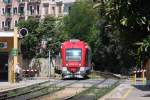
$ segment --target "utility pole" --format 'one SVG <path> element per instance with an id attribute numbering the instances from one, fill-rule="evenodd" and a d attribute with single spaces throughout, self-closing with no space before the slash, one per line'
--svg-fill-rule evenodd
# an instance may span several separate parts
<path id="1" fill-rule="evenodd" d="M 13 70 L 12 68 L 13 72 L 12 70 L 13 74 L 13 77 L 12 82 L 15 83 L 16 81 L 16 74 L 15 76 L 16 71 L 15 68 L 16 70 L 16 65 L 18 62 L 18 36 L 17 38 L 18 34 L 18 28 L 16 26 L 14 29 L 14 43 L 13 54 L 14 52 L 13 57 L 14 55 L 13 60 L 14 60 L 13 63 L 14 61 L 13 66 Z"/>
<path id="2" fill-rule="evenodd" d="M 13 58 L 13 64 L 9 71 L 10 72 L 9 76 L 9 80 L 10 82 L 15 83 L 16 81 L 16 66 L 18 62 L 18 36 L 21 36 L 21 38 L 26 37 L 24 36 L 28 35 L 28 30 L 25 28 L 19 29 L 19 32 L 17 27 L 14 27 L 14 31 L 13 42 L 13 49 L 11 51 L 11 55 Z"/>
<path id="3" fill-rule="evenodd" d="M 50 66 L 51 62 L 50 59 L 51 61 L 50 56 L 50 50 L 48 50 L 49 52 L 49 60 L 48 58 L 49 62 L 48 66 L 49 65 L 48 67 L 50 69 L 48 70 L 49 78 L 51 77 L 51 64 Z"/>

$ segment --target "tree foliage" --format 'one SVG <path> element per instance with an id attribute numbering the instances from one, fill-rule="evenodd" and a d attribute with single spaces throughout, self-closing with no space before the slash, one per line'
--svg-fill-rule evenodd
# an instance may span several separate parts
<path id="1" fill-rule="evenodd" d="M 87 42 L 92 45 L 96 38 L 96 33 L 97 31 L 96 26 L 97 12 L 94 8 L 93 10 L 93 2 L 90 0 L 85 0 L 87 1 L 81 0 L 78 1 L 78 2 L 73 5 L 69 13 L 69 15 L 64 17 L 63 22 L 64 26 L 63 30 L 66 34 L 67 33 L 70 38 L 75 38 L 86 41 Z"/>
<path id="2" fill-rule="evenodd" d="M 23 41 L 22 44 L 21 49 L 22 47 L 22 53 L 24 58 L 30 58 L 30 59 L 34 57 L 47 57 L 48 55 L 48 50 L 51 50 L 52 55 L 53 55 L 59 52 L 60 42 L 62 38 L 62 35 L 59 35 L 60 33 L 58 29 L 57 29 L 58 27 L 56 21 L 56 19 L 54 17 L 49 16 L 45 17 L 39 24 L 39 21 L 33 18 L 29 18 L 28 20 L 20 21 L 18 25 L 19 28 L 27 28 L 29 32 L 28 36 L 27 36 L 23 39 L 21 40 Z M 41 43 L 43 39 L 47 41 L 47 48 L 42 48 L 42 44 Z"/>
<path id="3" fill-rule="evenodd" d="M 150 9 L 149 7 L 150 3 L 146 0 L 78 0 L 72 7 L 68 15 L 67 15 L 62 19 L 57 19 L 49 16 L 42 20 L 42 22 L 40 23 L 34 19 L 29 19 L 26 21 L 22 21 L 19 23 L 19 27 L 26 27 L 29 31 L 29 35 L 24 39 L 25 43 L 24 46 L 27 50 L 23 53 L 29 56 L 27 57 L 32 57 L 36 55 L 35 49 L 36 50 L 40 42 L 44 38 L 48 39 L 52 37 L 52 41 L 48 41 L 48 49 L 51 49 L 55 55 L 59 51 L 60 43 L 61 42 L 72 38 L 76 38 L 88 42 L 92 49 L 93 55 L 93 60 L 97 66 L 96 69 L 107 70 L 114 72 L 119 72 L 123 68 L 129 69 L 131 66 L 135 66 L 136 60 L 137 62 L 140 56 L 140 61 L 143 56 L 142 50 L 146 50 L 150 53 L 149 44 L 150 22 L 150 14 L 149 16 Z M 144 43 L 140 46 L 134 45 L 138 42 Z M 141 50 L 141 53 L 137 54 L 137 50 Z M 143 54 L 148 55 L 147 53 Z M 47 50 L 46 52 L 45 54 L 47 54 Z"/>
<path id="4" fill-rule="evenodd" d="M 34 30 L 38 27 L 39 21 L 35 19 L 31 18 L 25 21 L 23 20 L 18 23 L 18 27 L 21 29 L 22 28 L 27 28 L 28 30 L 28 36 L 27 36 L 22 40 L 21 49 L 22 53 L 24 58 L 31 58 L 35 56 L 36 54 L 35 50 L 36 50 L 37 45 L 39 41 L 38 42 L 38 38 L 36 34 L 36 30 Z"/>
<path id="5" fill-rule="evenodd" d="M 102 45 L 98 46 L 97 52 L 96 54 L 98 54 L 97 56 L 103 57 L 104 55 L 114 55 L 114 54 L 117 50 L 119 52 L 115 54 L 117 56 L 113 59 L 107 60 L 109 56 L 106 56 L 102 59 L 106 61 L 104 63 L 103 61 L 104 66 L 107 66 L 109 62 L 112 70 L 113 67 L 116 71 L 116 66 L 121 67 L 129 67 L 134 66 L 136 57 L 136 52 L 137 46 L 134 46 L 134 42 L 135 43 L 142 40 L 148 35 L 149 35 L 149 17 L 148 13 L 150 10 L 148 6 L 149 6 L 149 3 L 147 1 L 139 0 L 99 0 L 98 2 L 97 0 L 96 8 L 99 9 L 99 25 L 100 23 L 99 29 L 101 30 L 99 38 L 102 41 L 105 41 L 105 43 L 103 42 Z M 108 49 L 112 45 L 118 48 L 115 50 L 111 48 L 110 48 L 109 52 L 100 54 L 98 52 L 102 51 L 104 52 L 108 50 L 101 50 L 99 49 L 104 48 Z M 109 34 L 105 30 L 107 26 L 111 26 L 111 30 Z M 115 39 L 111 38 L 107 38 L 111 36 L 111 35 L 116 38 Z M 110 41 L 114 40 L 117 41 L 113 43 Z M 101 25 L 102 21 L 103 23 L 105 20 L 105 24 Z M 112 64 L 113 62 L 117 62 L 116 64 Z M 109 57 L 110 59 L 112 56 Z M 112 54 L 111 52 L 113 52 L 113 54 Z M 118 60 L 116 59 L 119 58 Z"/>

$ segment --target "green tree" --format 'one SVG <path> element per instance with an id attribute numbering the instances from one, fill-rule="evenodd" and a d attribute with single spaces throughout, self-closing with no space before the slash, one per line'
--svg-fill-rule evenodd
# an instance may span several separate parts
<path id="1" fill-rule="evenodd" d="M 97 12 L 94 8 L 93 10 L 93 4 L 92 0 L 79 0 L 78 2 L 73 5 L 69 13 L 69 15 L 65 17 L 63 21 L 64 23 L 64 29 L 63 31 L 68 34 L 70 38 L 75 38 L 86 41 L 87 42 L 92 45 L 93 43 L 93 41 L 95 41 L 97 29 L 96 30 L 96 26 Z"/>
<path id="2" fill-rule="evenodd" d="M 37 26 L 38 28 L 39 22 L 37 19 L 31 18 L 27 20 L 25 20 L 27 21 L 23 20 L 18 23 L 18 27 L 21 29 L 22 28 L 27 28 L 28 30 L 28 36 L 27 36 L 23 39 L 22 40 L 21 49 L 21 53 L 22 53 L 24 58 L 30 58 L 30 59 L 34 57 L 36 54 L 36 50 L 35 52 L 38 43 L 39 41 L 37 35 L 38 37 L 36 30 Z"/>
<path id="3" fill-rule="evenodd" d="M 60 44 L 64 36 L 65 38 L 65 35 L 63 34 L 61 34 L 60 29 L 62 25 L 61 22 L 61 20 L 59 20 L 51 16 L 48 16 L 44 18 L 39 25 L 39 26 L 36 30 L 39 35 L 40 33 L 40 40 L 45 39 L 48 41 L 47 46 L 48 44 L 47 48 L 48 47 L 46 51 L 45 50 L 45 54 L 49 54 L 47 53 L 49 48 L 50 51 L 51 50 L 52 55 L 54 56 L 56 53 L 57 55 L 60 49 Z"/>
<path id="4" fill-rule="evenodd" d="M 101 65 L 105 66 L 104 67 L 108 65 L 110 69 L 114 68 L 116 71 L 116 68 L 123 66 L 127 68 L 131 66 L 135 63 L 135 59 L 136 51 L 137 47 L 133 45 L 135 42 L 143 40 L 148 34 L 149 36 L 149 20 L 150 18 L 148 12 L 150 11 L 149 7 L 150 3 L 147 2 L 149 1 L 137 0 L 95 0 L 96 3 L 94 7 L 98 9 L 99 11 L 99 17 L 98 26 L 100 31 L 98 41 L 102 41 L 101 45 L 98 45 L 97 48 L 96 54 L 99 59 L 96 59 L 98 64 L 103 56 L 103 60 Z M 119 49 L 113 50 L 115 49 L 111 48 L 110 49 L 111 52 L 106 52 L 109 47 L 113 47 L 112 46 Z M 115 54 L 117 56 L 113 58 L 115 59 L 107 59 L 113 57 L 116 50 L 119 52 Z M 111 31 L 109 32 L 105 31 L 107 30 L 107 26 L 110 26 Z M 111 42 L 115 40 L 117 42 Z M 113 63 L 117 61 L 117 63 L 115 64 Z M 103 48 L 104 50 L 101 49 Z"/>

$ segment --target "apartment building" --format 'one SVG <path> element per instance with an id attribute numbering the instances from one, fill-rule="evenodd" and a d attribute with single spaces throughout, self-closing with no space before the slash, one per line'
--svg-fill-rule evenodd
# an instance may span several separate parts
<path id="1" fill-rule="evenodd" d="M 48 15 L 50 15 L 56 17 L 63 16 L 69 13 L 69 11 L 70 7 L 74 4 L 75 0 L 0 0 L 0 31 L 6 31 L 11 30 L 17 25 L 18 21 L 23 20 L 25 20 L 29 18 L 29 17 L 33 17 L 39 19 L 39 20 L 43 18 Z"/>

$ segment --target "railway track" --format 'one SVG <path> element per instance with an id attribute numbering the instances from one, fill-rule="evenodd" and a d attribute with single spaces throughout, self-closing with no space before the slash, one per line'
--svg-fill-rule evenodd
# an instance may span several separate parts
<path id="1" fill-rule="evenodd" d="M 64 100 L 70 100 L 74 99 L 77 95 L 82 94 L 90 89 L 99 85 L 105 82 L 107 79 L 106 79 L 102 81 L 91 86 L 92 87 L 87 88 L 79 93 L 68 97 L 64 98 Z M 80 100 L 79 98 L 78 100 Z"/>
<path id="2" fill-rule="evenodd" d="M 86 96 L 87 98 L 86 94 L 88 94 L 88 90 L 90 93 L 92 89 L 103 89 L 101 88 L 111 86 L 117 82 L 117 80 L 112 82 L 109 81 L 113 81 L 109 79 L 105 79 L 103 80 L 89 80 L 83 81 L 85 80 L 78 81 L 78 83 L 75 83 L 69 86 L 65 86 L 67 87 L 65 88 L 64 89 L 53 93 L 46 96 L 41 97 L 34 100 L 87 100 Z M 102 85 L 104 85 L 107 84 L 107 86 L 104 86 Z M 89 100 L 94 100 L 92 99 L 88 99 Z M 92 82 L 87 82 L 90 81 Z M 102 86 L 103 86 L 104 87 L 100 87 Z"/>
<path id="3" fill-rule="evenodd" d="M 69 82 L 67 83 L 63 80 L 57 80 L 53 81 L 49 81 L 42 83 L 34 85 L 28 86 L 29 87 L 20 88 L 12 90 L 6 91 L 0 93 L 0 100 L 6 100 L 4 99 L 11 100 L 24 100 L 36 98 L 40 96 L 42 96 L 52 92 L 57 91 L 63 89 L 66 85 L 70 85 L 74 83 L 73 82 Z"/>
<path id="4" fill-rule="evenodd" d="M 94 85 L 86 90 L 81 92 L 81 93 L 78 94 L 73 96 L 68 99 L 65 100 L 96 100 L 100 98 L 100 97 L 104 95 L 110 91 L 118 85 L 118 81 L 115 81 L 108 84 L 107 81 L 111 81 L 108 79 L 107 80 L 102 83 L 103 84 L 98 84 Z M 107 87 L 106 85 L 107 83 Z M 103 87 L 100 87 L 101 86 Z"/>
<path id="5" fill-rule="evenodd" d="M 13 97 L 18 96 L 25 92 L 31 92 L 29 91 L 43 84 L 48 84 L 49 82 L 50 81 L 45 81 L 47 82 L 44 82 L 32 85 L 26 87 L 22 87 L 8 90 L 5 90 L 0 92 L 0 100 L 8 99 Z"/>
<path id="6" fill-rule="evenodd" d="M 106 80 L 95 80 L 90 79 L 86 80 L 78 80 L 71 85 L 69 85 L 65 86 L 65 88 L 59 91 L 53 93 L 46 96 L 41 97 L 34 100 L 56 100 L 54 99 L 65 100 L 66 99 L 67 100 L 67 99 L 72 97 L 77 94 L 95 85 L 97 85 L 102 83 Z"/>
<path id="7" fill-rule="evenodd" d="M 84 86 L 89 83 L 87 82 L 84 83 L 86 84 L 82 87 L 70 86 L 63 90 L 61 91 L 59 91 L 53 95 L 51 95 L 48 97 L 46 98 L 48 99 L 42 99 L 45 100 L 53 99 L 62 100 L 94 100 L 99 97 L 105 94 L 117 86 L 119 82 L 118 78 L 119 80 L 119 78 L 113 75 L 111 74 L 113 73 L 106 73 L 102 72 L 102 73 L 97 72 L 98 75 L 104 75 L 102 76 L 106 79 L 99 81 L 101 80 L 96 80 L 100 82 L 96 83 L 95 83 L 90 86 Z M 98 92 L 104 92 L 104 93 L 99 95 L 96 97 L 91 96 L 90 98 L 89 94 L 90 96 L 92 91 L 92 93 L 96 90 Z M 67 96 L 66 94 L 67 92 L 65 91 L 69 91 L 70 89 L 71 91 Z M 64 91 L 64 95 L 61 96 L 60 94 L 63 94 L 63 91 Z M 78 84 L 82 84 L 82 82 L 78 82 Z M 104 91 L 100 91 L 102 90 L 104 89 Z M 74 93 L 71 92 L 75 91 L 74 92 Z M 89 81 L 91 80 L 86 80 Z M 54 99 L 53 97 L 54 95 Z M 56 97 L 58 98 L 55 98 Z"/>
<path id="8" fill-rule="evenodd" d="M 115 76 L 114 74 L 110 73 L 106 72 L 108 73 L 102 72 L 93 72 L 97 75 L 100 75 L 104 77 L 105 79 L 104 81 L 99 83 L 100 84 L 95 84 L 92 86 L 77 94 L 73 95 L 70 96 L 65 98 L 64 100 L 96 100 L 98 99 L 107 93 L 120 84 L 121 80 L 120 82 L 120 77 Z M 114 80 L 115 79 L 117 80 Z"/>
<path id="9" fill-rule="evenodd" d="M 4 99 L 11 100 L 29 100 L 33 99 L 38 100 L 44 99 L 43 100 L 55 99 L 66 100 L 74 99 L 77 95 L 79 98 L 79 94 L 82 94 L 91 89 L 96 87 L 102 85 L 103 83 L 104 85 L 106 81 L 110 79 L 108 78 L 112 75 L 104 75 L 105 77 L 105 79 L 101 80 L 100 79 L 94 80 L 95 79 L 79 80 L 52 80 L 42 83 L 35 85 L 30 86 L 22 88 L 19 88 L 14 90 L 6 91 L 2 93 L 0 93 L 0 100 L 6 100 Z"/>

